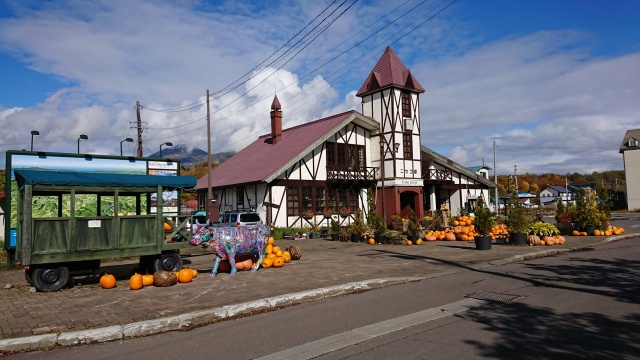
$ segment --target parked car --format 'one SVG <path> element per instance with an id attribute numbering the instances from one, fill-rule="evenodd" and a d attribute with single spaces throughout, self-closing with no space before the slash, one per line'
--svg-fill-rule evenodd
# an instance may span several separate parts
<path id="1" fill-rule="evenodd" d="M 239 226 L 256 225 L 260 225 L 263 223 L 258 213 L 250 211 L 230 211 L 224 213 L 220 215 L 220 222 L 212 225 L 217 226 Z"/>

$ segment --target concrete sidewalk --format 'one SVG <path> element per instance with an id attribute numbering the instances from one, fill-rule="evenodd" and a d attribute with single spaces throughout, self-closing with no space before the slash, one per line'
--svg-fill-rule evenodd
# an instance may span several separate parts
<path id="1" fill-rule="evenodd" d="M 325 239 L 275 241 L 278 246 L 296 245 L 302 249 L 302 258 L 281 268 L 262 269 L 257 272 L 240 272 L 235 276 L 222 273 L 212 279 L 209 275 L 214 259 L 213 253 L 199 253 L 183 254 L 184 266 L 196 269 L 201 273 L 192 282 L 163 288 L 150 286 L 137 291 L 129 290 L 128 277 L 137 262 L 127 261 L 105 264 L 102 268 L 118 277 L 117 288 L 107 290 L 100 288 L 97 277 L 76 278 L 74 287 L 51 293 L 37 293 L 27 285 L 22 270 L 0 271 L 0 285 L 14 285 L 0 290 L 0 352 L 29 350 L 60 345 L 64 346 L 94 342 L 108 341 L 204 325 L 225 319 L 272 310 L 284 306 L 412 281 L 416 281 L 475 268 L 494 266 L 578 250 L 617 240 L 639 237 L 640 228 L 622 235 L 611 237 L 567 237 L 566 245 L 558 246 L 517 247 L 494 244 L 491 251 L 476 251 L 473 242 L 447 241 L 429 242 L 419 246 L 381 245 L 329 241 Z"/>

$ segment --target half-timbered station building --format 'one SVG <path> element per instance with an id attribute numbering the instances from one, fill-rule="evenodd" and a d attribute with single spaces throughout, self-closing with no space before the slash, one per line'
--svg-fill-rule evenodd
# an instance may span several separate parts
<path id="1" fill-rule="evenodd" d="M 421 145 L 420 94 L 426 91 L 391 49 L 387 48 L 355 96 L 361 97 L 362 110 L 345 112 L 286 129 L 281 128 L 284 110 L 277 96 L 273 100 L 270 113 L 271 133 L 262 136 L 198 180 L 200 210 L 205 210 L 210 183 L 216 212 L 255 209 L 266 222 L 275 226 L 308 226 L 312 215 L 320 222 L 328 211 L 336 216 L 342 212 L 352 213 L 359 207 L 365 215 L 369 212 L 368 197 L 373 195 L 378 213 L 385 215 L 386 223 L 390 225 L 392 214 L 405 214 L 411 208 L 421 217 L 426 211 L 439 209 L 446 204 L 455 215 L 463 208 L 470 208 L 479 195 L 488 200 L 489 190 L 495 186 L 484 173 L 472 171 Z"/>

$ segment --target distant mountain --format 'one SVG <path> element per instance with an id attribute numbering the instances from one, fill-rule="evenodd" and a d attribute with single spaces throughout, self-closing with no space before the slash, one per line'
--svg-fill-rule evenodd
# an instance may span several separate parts
<path id="1" fill-rule="evenodd" d="M 195 147 L 190 147 L 184 144 L 179 144 L 174 146 L 162 148 L 162 157 L 172 159 L 179 160 L 182 167 L 187 168 L 191 168 L 200 163 L 207 161 L 207 152 Z M 235 152 L 224 152 L 212 154 L 212 162 L 217 162 L 221 163 L 223 162 L 235 154 Z M 160 158 L 160 151 L 149 155 L 150 158 Z"/>

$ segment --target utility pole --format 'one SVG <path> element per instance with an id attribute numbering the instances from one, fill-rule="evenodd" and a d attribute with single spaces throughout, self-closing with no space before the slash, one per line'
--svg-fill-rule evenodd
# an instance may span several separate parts
<path id="1" fill-rule="evenodd" d="M 210 175 L 211 169 L 211 137 L 210 114 L 209 91 L 207 88 L 206 93 L 207 115 L 207 133 L 208 151 L 207 164 L 208 174 L 207 178 L 208 184 L 208 192 L 207 194 L 209 202 L 213 199 L 212 188 L 212 180 Z"/>
<path id="2" fill-rule="evenodd" d="M 514 171 L 515 185 L 515 189 L 517 195 L 519 192 L 517 177 L 517 165 L 514 165 Z"/>
<path id="3" fill-rule="evenodd" d="M 493 161 L 494 181 L 496 185 L 495 192 L 495 200 L 494 198 L 495 210 L 496 214 L 499 214 L 499 210 L 498 189 L 498 182 L 496 168 L 496 148 L 497 146 L 495 140 L 493 142 L 493 153 L 494 157 Z"/>
<path id="4" fill-rule="evenodd" d="M 137 150 L 137 156 L 139 157 L 143 157 L 142 140 L 142 131 L 143 133 L 141 121 L 140 106 L 140 102 L 138 101 L 136 102 L 137 124 L 137 143 L 138 141 Z"/>

